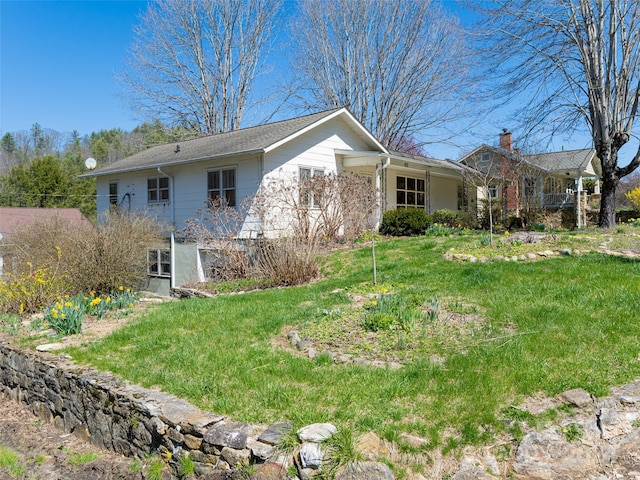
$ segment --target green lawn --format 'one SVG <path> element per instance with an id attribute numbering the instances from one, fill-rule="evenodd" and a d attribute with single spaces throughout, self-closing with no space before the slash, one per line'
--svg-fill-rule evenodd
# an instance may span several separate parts
<path id="1" fill-rule="evenodd" d="M 478 236 L 398 239 L 377 242 L 378 287 L 372 285 L 371 248 L 334 253 L 321 259 L 325 278 L 309 285 L 207 299 L 194 299 L 164 304 L 103 340 L 70 352 L 77 361 L 93 365 L 148 387 L 154 385 L 186 399 L 204 409 L 229 415 L 241 421 L 265 423 L 288 420 L 299 426 L 325 420 L 361 433 L 371 430 L 395 441 L 403 431 L 429 438 L 431 448 L 480 443 L 506 430 L 504 419 L 524 397 L 540 392 L 551 395 L 579 386 L 598 396 L 606 394 L 609 387 L 640 377 L 640 262 L 594 254 L 581 257 L 564 257 L 529 263 L 456 263 L 443 260 L 443 254 L 451 248 L 466 249 L 478 243 Z M 362 314 L 362 307 L 352 306 L 353 295 L 379 294 L 382 288 L 427 307 L 438 297 L 443 309 L 436 323 L 424 323 L 407 332 L 387 332 L 395 340 L 382 350 L 405 363 L 398 370 L 331 364 L 323 356 L 313 362 L 274 344 L 286 325 L 327 336 L 332 321 L 342 337 L 351 334 L 339 329 Z M 465 330 L 447 324 L 456 311 L 482 313 L 482 321 Z M 357 321 L 351 329 L 354 337 L 359 326 Z M 444 362 L 432 361 L 435 354 Z"/>

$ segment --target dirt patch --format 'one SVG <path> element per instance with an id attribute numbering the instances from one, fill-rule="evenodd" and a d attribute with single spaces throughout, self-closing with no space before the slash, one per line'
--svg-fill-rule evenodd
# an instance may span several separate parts
<path id="1" fill-rule="evenodd" d="M 0 478 L 40 480 L 75 480 L 80 479 L 95 480 L 143 480 L 154 459 L 142 460 L 125 457 L 109 451 L 98 448 L 41 420 L 23 406 L 0 394 L 0 445 L 20 455 L 19 467 L 24 467 L 25 475 L 18 476 L 0 467 Z M 81 344 L 101 338 L 132 321 L 155 304 L 166 300 L 157 298 L 143 298 L 130 310 L 109 312 L 102 320 L 87 315 L 83 320 L 83 328 L 81 334 L 64 337 L 60 339 L 51 337 L 53 331 L 41 331 L 41 338 L 34 338 L 29 340 L 34 346 L 52 341 L 68 346 Z M 33 335 L 35 331 L 31 330 L 32 319 L 25 319 L 16 330 L 0 332 L 0 341 L 10 343 L 23 335 Z M 168 474 L 162 478 L 169 478 Z"/>
<path id="2" fill-rule="evenodd" d="M 131 480 L 140 480 L 144 478 L 144 469 L 148 467 L 138 460 L 127 458 L 105 450 L 100 449 L 37 419 L 32 413 L 12 400 L 0 395 L 0 446 L 11 450 L 20 456 L 19 465 L 25 467 L 25 476 L 13 477 L 0 466 L 0 478 L 23 478 L 45 480 L 60 480 L 95 479 L 108 480 L 112 479 Z M 95 460 L 75 465 L 81 454 L 86 458 L 92 458 L 87 454 L 92 454 Z"/>

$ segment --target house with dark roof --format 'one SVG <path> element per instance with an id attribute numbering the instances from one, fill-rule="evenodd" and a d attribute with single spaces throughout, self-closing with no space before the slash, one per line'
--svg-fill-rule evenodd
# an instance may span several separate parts
<path id="1" fill-rule="evenodd" d="M 489 196 L 502 206 L 503 220 L 509 215 L 531 219 L 542 213 L 559 212 L 572 213 L 572 223 L 578 227 L 586 225 L 586 206 L 588 194 L 584 186 L 584 179 L 592 179 L 594 184 L 594 196 L 599 194 L 599 179 L 601 175 L 601 167 L 594 149 L 563 150 L 555 152 L 532 154 L 525 154 L 513 148 L 512 133 L 505 130 L 500 135 L 499 148 L 483 144 L 463 157 L 460 162 L 482 172 L 490 173 L 495 180 L 484 192 L 479 192 L 479 199 Z"/>
<path id="2" fill-rule="evenodd" d="M 209 199 L 221 198 L 230 206 L 237 206 L 246 198 L 251 198 L 266 181 L 285 175 L 295 178 L 331 173 L 352 172 L 369 177 L 378 194 L 378 215 L 389 209 L 415 207 L 431 212 L 438 209 L 461 209 L 464 186 L 461 166 L 451 162 L 389 151 L 344 107 L 309 115 L 195 139 L 156 146 L 89 172 L 85 177 L 97 177 L 97 215 L 117 206 L 121 211 L 144 211 L 170 227 L 168 231 L 184 229 L 186 220 L 193 217 Z M 248 217 L 237 236 L 247 238 L 258 236 L 271 237 L 281 234 L 273 225 L 258 224 Z M 152 273 L 171 278 L 171 286 L 178 286 L 181 280 L 174 278 L 176 261 L 166 252 L 161 254 Z M 202 280 L 203 272 L 198 268 L 198 279 Z"/>

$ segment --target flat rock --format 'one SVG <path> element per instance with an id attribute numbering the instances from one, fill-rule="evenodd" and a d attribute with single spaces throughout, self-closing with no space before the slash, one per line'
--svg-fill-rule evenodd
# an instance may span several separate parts
<path id="1" fill-rule="evenodd" d="M 355 462 L 339 469 L 335 476 L 335 480 L 395 480 L 389 467 L 385 464 L 377 462 Z"/>
<path id="2" fill-rule="evenodd" d="M 593 399 L 591 395 L 584 389 L 578 388 L 564 392 L 560 394 L 560 398 L 566 403 L 577 407 L 582 408 L 592 403 Z"/>
<path id="3" fill-rule="evenodd" d="M 543 432 L 533 432 L 526 435 L 521 442 L 516 453 L 514 471 L 519 474 L 528 477 L 542 480 L 559 478 L 564 475 L 572 475 L 572 478 L 580 478 L 584 473 L 596 471 L 598 467 L 596 454 L 592 449 L 580 444 L 569 444 L 564 437 L 554 430 L 548 430 Z"/>
<path id="4" fill-rule="evenodd" d="M 228 422 L 230 423 L 217 424 L 207 430 L 204 435 L 204 441 L 210 444 L 223 447 L 229 447 L 235 449 L 241 450 L 245 448 L 249 432 L 251 427 L 247 424 L 238 422 Z"/>
<path id="5" fill-rule="evenodd" d="M 39 345 L 35 347 L 37 351 L 44 352 L 58 351 L 64 349 L 65 345 L 62 343 L 51 343 L 47 344 Z"/>
<path id="6" fill-rule="evenodd" d="M 286 422 L 279 422 L 270 426 L 258 436 L 258 440 L 269 445 L 277 445 L 281 443 L 282 437 L 292 431 L 293 427 L 293 424 Z"/>
<path id="7" fill-rule="evenodd" d="M 228 447 L 224 447 L 221 452 L 221 456 L 230 466 L 234 467 L 240 465 L 248 465 L 250 460 L 251 452 L 247 449 L 241 449 L 241 450 Z"/>
<path id="8" fill-rule="evenodd" d="M 457 472 L 453 475 L 452 480 L 494 480 L 497 478 L 487 472 L 485 467 L 471 460 L 467 459 L 462 462 Z"/>
<path id="9" fill-rule="evenodd" d="M 323 459 L 324 455 L 318 443 L 304 443 L 300 449 L 299 454 L 300 462 L 303 468 L 307 468 L 318 469 L 322 464 Z"/>
<path id="10" fill-rule="evenodd" d="M 265 461 L 273 456 L 275 449 L 275 447 L 249 437 L 247 440 L 247 448 L 252 452 L 253 456 L 261 460 L 261 461 Z"/>
<path id="11" fill-rule="evenodd" d="M 319 443 L 329 438 L 337 432 L 337 428 L 331 423 L 316 423 L 303 427 L 297 431 L 297 435 L 302 442 L 312 442 Z"/>
<path id="12" fill-rule="evenodd" d="M 384 441 L 379 438 L 374 432 L 368 432 L 356 440 L 356 449 L 366 458 L 370 460 L 376 460 L 382 457 L 387 457 L 390 455 L 390 451 Z"/>
<path id="13" fill-rule="evenodd" d="M 258 466 L 255 472 L 252 476 L 252 480 L 287 480 L 289 477 L 286 472 L 286 469 L 280 465 L 273 463 L 266 463 Z"/>

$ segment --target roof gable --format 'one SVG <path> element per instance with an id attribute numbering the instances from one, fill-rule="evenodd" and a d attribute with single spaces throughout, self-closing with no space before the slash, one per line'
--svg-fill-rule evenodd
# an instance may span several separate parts
<path id="1" fill-rule="evenodd" d="M 244 154 L 271 151 L 300 136 L 319 125 L 339 116 L 345 118 L 346 122 L 370 143 L 380 150 L 385 151 L 384 147 L 343 107 L 318 113 L 281 121 L 203 137 L 197 139 L 155 146 L 85 174 L 83 177 L 89 177 L 189 163 L 216 158 L 234 156 Z"/>

